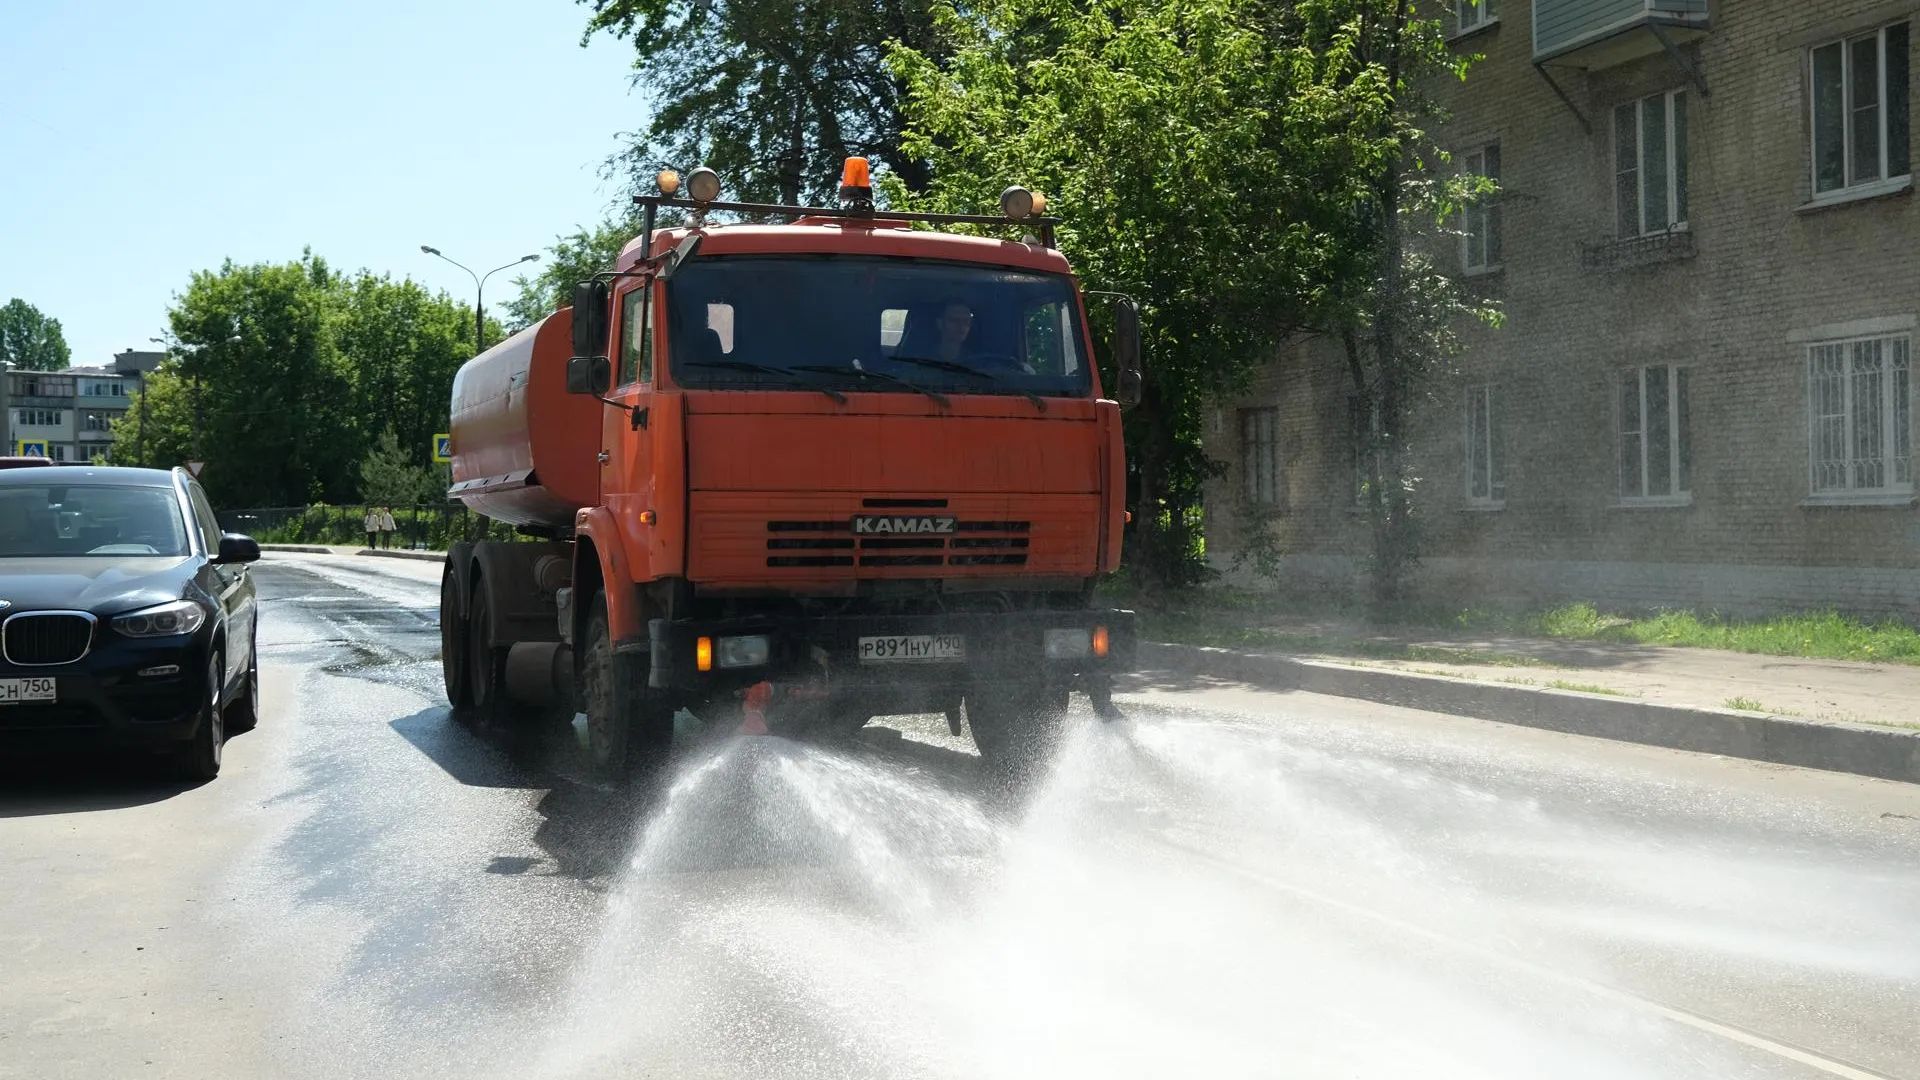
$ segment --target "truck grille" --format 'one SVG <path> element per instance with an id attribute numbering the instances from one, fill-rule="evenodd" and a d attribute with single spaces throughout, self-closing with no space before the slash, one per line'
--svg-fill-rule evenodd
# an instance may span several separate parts
<path id="1" fill-rule="evenodd" d="M 953 535 L 935 537 L 853 536 L 850 521 L 768 521 L 767 567 L 854 567 L 1021 566 L 1027 563 L 1029 521 L 958 521 Z"/>
<path id="2" fill-rule="evenodd" d="M 49 666 L 71 663 L 84 657 L 90 649 L 94 623 L 92 615 L 75 612 L 21 612 L 8 617 L 0 627 L 0 654 L 8 663 L 21 666 Z"/>

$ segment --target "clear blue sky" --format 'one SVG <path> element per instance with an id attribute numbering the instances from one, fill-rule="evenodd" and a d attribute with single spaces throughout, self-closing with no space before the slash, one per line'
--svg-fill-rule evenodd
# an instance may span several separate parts
<path id="1" fill-rule="evenodd" d="M 554 235 L 605 216 L 618 186 L 599 177 L 601 163 L 646 116 L 642 99 L 629 91 L 630 53 L 623 43 L 602 37 L 583 50 L 578 43 L 589 10 L 570 0 L 337 0 L 287 3 L 231 0 L 77 3 L 0 0 L 0 303 L 19 295 L 61 322 L 76 365 L 111 362 L 111 354 L 162 334 L 167 306 L 193 272 L 222 262 L 289 261 L 308 245 L 339 269 L 365 267 L 415 279 L 472 302 L 472 279 L 417 249 L 425 242 L 481 272 L 551 244 Z M 512 295 L 510 270 L 487 282 L 488 309 Z"/>

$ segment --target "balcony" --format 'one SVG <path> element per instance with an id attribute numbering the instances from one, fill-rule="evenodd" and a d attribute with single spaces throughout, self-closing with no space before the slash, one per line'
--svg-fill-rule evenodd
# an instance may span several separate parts
<path id="1" fill-rule="evenodd" d="M 1696 252 L 1692 231 L 1682 228 L 1645 235 L 1580 244 L 1581 263 L 1584 270 L 1604 274 L 1693 258 Z"/>
<path id="2" fill-rule="evenodd" d="M 1533 60 L 1536 65 L 1547 63 L 1590 70 L 1612 67 L 1701 37 L 1708 28 L 1708 0 L 1533 0 Z"/>

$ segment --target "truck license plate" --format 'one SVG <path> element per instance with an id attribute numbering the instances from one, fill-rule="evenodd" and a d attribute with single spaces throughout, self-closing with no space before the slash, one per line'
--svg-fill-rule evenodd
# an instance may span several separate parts
<path id="1" fill-rule="evenodd" d="M 53 677 L 22 678 L 0 679 L 0 706 L 32 702 L 51 703 L 56 701 L 56 683 Z"/>
<path id="2" fill-rule="evenodd" d="M 889 635 L 858 638 L 858 658 L 863 662 L 934 662 L 961 661 L 965 659 L 965 643 L 963 635 Z"/>

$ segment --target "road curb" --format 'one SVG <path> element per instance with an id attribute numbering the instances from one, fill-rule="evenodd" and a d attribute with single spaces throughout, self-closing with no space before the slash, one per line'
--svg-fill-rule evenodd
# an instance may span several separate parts
<path id="1" fill-rule="evenodd" d="M 362 549 L 355 553 L 361 556 L 406 559 L 425 561 L 444 562 L 446 557 L 444 552 L 417 551 L 401 549 Z"/>
<path id="2" fill-rule="evenodd" d="M 331 549 L 321 546 L 278 544 L 263 544 L 259 545 L 261 552 L 282 552 L 328 554 L 332 553 Z"/>
<path id="3" fill-rule="evenodd" d="M 1676 749 L 1920 784 L 1920 733 L 1854 724 L 1824 723 L 1713 708 L 1670 705 L 1574 691 L 1505 685 L 1218 648 L 1142 641 L 1138 645 L 1139 666 L 1243 682 L 1268 688 L 1358 698 L 1386 704 Z"/>

